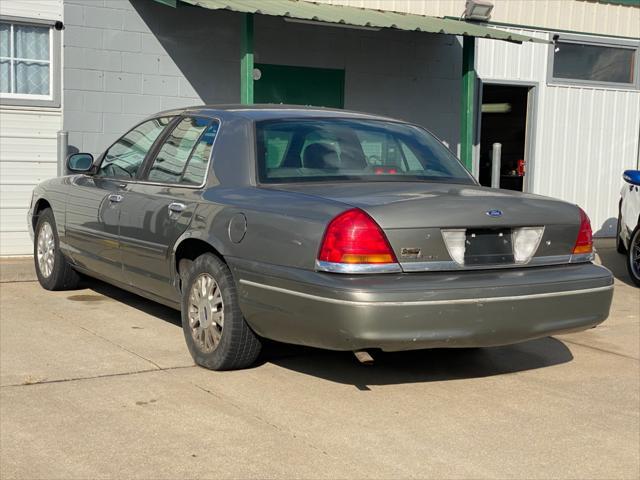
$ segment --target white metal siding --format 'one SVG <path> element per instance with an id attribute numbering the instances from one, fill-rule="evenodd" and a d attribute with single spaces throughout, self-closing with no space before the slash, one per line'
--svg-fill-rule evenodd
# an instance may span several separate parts
<path id="1" fill-rule="evenodd" d="M 625 169 L 635 168 L 640 127 L 640 92 L 625 90 L 611 90 L 588 88 L 548 86 L 540 107 L 541 111 L 536 148 L 535 192 L 565 199 L 583 206 L 591 218 L 595 234 L 611 236 L 615 234 L 615 225 L 622 181 L 621 176 Z M 546 112 L 554 114 L 555 122 L 549 121 Z"/>
<path id="2" fill-rule="evenodd" d="M 50 20 L 62 20 L 62 0 L 0 0 L 0 15 Z"/>
<path id="3" fill-rule="evenodd" d="M 0 111 L 0 255 L 22 255 L 31 253 L 32 248 L 27 229 L 26 218 L 32 189 L 36 184 L 57 174 L 56 142 L 56 133 L 61 127 L 61 116 L 59 111 L 13 110 L 6 108 Z"/>
<path id="4" fill-rule="evenodd" d="M 555 29 L 636 38 L 640 37 L 640 8 L 581 0 L 493 0 L 494 6 L 491 21 L 553 30 Z M 446 16 L 459 17 L 464 11 L 464 0 L 315 0 L 320 2 L 386 10 L 442 17 Z"/>
<path id="5" fill-rule="evenodd" d="M 28 235 L 26 217 L 33 187 L 42 180 L 56 176 L 57 166 L 56 132 L 61 129 L 61 109 L 41 108 L 24 108 L 0 106 L 0 255 L 27 255 L 32 253 L 32 245 Z M 13 16 L 31 19 L 57 20 L 62 18 L 62 0 L 0 0 L 0 15 Z"/>
<path id="6" fill-rule="evenodd" d="M 547 60 L 550 48 L 544 45 L 530 44 L 520 46 L 480 39 L 478 44 L 477 67 L 479 77 L 486 82 L 512 81 L 517 80 L 534 82 L 538 86 L 533 167 L 533 192 L 563 199 L 578 204 L 584 208 L 591 218 L 594 231 L 599 235 L 614 235 L 619 193 L 622 183 L 621 175 L 624 169 L 635 168 L 640 137 L 640 91 L 632 90 L 554 85 L 547 85 Z M 541 36 L 549 35 L 541 32 L 513 30 L 517 33 Z"/>

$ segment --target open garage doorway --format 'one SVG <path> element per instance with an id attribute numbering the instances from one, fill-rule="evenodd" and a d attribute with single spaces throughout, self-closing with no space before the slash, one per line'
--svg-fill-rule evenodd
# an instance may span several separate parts
<path id="1" fill-rule="evenodd" d="M 531 163 L 531 128 L 533 124 L 532 111 L 535 90 L 533 86 L 525 85 L 510 85 L 483 83 L 481 93 L 480 146 L 479 167 L 478 171 L 480 183 L 484 186 L 492 186 L 492 171 L 493 147 L 495 143 L 501 144 L 501 152 L 499 174 L 499 179 L 494 179 L 493 186 L 497 184 L 500 188 L 518 191 L 528 191 L 530 183 Z"/>

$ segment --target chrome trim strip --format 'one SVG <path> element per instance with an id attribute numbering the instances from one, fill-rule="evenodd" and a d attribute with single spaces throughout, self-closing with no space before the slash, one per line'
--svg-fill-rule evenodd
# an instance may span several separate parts
<path id="1" fill-rule="evenodd" d="M 565 264 L 570 262 L 571 255 L 567 254 L 568 255 L 561 255 L 533 257 L 530 260 L 526 265 L 535 266 L 550 265 Z"/>
<path id="2" fill-rule="evenodd" d="M 592 252 L 591 253 L 577 254 L 571 255 L 570 258 L 570 263 L 581 263 L 590 262 L 594 260 L 595 258 L 595 254 L 596 253 Z"/>
<path id="3" fill-rule="evenodd" d="M 540 298 L 550 298 L 564 296 L 578 295 L 612 290 L 614 286 L 609 284 L 609 286 L 567 291 L 513 296 L 459 299 L 394 302 L 383 301 L 379 302 L 345 300 L 319 296 L 259 283 L 243 279 L 238 283 L 245 285 L 263 289 L 328 303 L 358 306 L 405 306 L 471 304 L 526 300 Z"/>
<path id="4" fill-rule="evenodd" d="M 566 264 L 571 263 L 572 255 L 557 255 L 555 256 L 549 256 L 533 257 L 528 263 L 518 263 L 483 265 L 461 265 L 454 261 L 408 262 L 400 263 L 404 272 L 437 271 L 455 271 L 493 269 L 502 269 L 539 266 Z M 589 260 L 575 260 L 574 263 L 581 261 L 591 261 Z"/>
<path id="5" fill-rule="evenodd" d="M 450 261 L 438 261 L 416 262 L 405 262 L 400 264 L 404 272 L 436 271 L 462 270 L 465 269 L 464 265 L 461 265 L 456 262 L 452 260 Z"/>
<path id="6" fill-rule="evenodd" d="M 378 264 L 349 264 L 329 262 L 316 260 L 315 264 L 316 270 L 326 272 L 335 273 L 358 274 L 396 273 L 400 273 L 403 271 L 399 263 Z"/>

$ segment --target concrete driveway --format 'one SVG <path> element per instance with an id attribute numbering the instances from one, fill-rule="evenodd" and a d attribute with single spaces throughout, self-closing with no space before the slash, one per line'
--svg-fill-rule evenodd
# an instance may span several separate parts
<path id="1" fill-rule="evenodd" d="M 89 282 L 84 290 L 51 293 L 28 281 L 0 284 L 0 478 L 345 478 L 637 478 L 640 474 L 640 291 L 629 284 L 622 259 L 609 243 L 600 245 L 601 260 L 617 275 L 612 316 L 602 326 L 586 332 L 534 341 L 514 346 L 468 351 L 445 350 L 377 355 L 375 366 L 359 366 L 350 353 L 337 353 L 271 344 L 259 365 L 247 371 L 213 373 L 194 366 L 185 347 L 178 313 L 98 282 Z"/>

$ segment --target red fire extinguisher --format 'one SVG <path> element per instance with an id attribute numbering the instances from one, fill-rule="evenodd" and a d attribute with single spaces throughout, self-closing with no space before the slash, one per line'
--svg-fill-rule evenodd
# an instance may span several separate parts
<path id="1" fill-rule="evenodd" d="M 524 159 L 520 159 L 517 163 L 517 175 L 520 176 L 524 176 L 525 174 L 525 163 Z"/>

